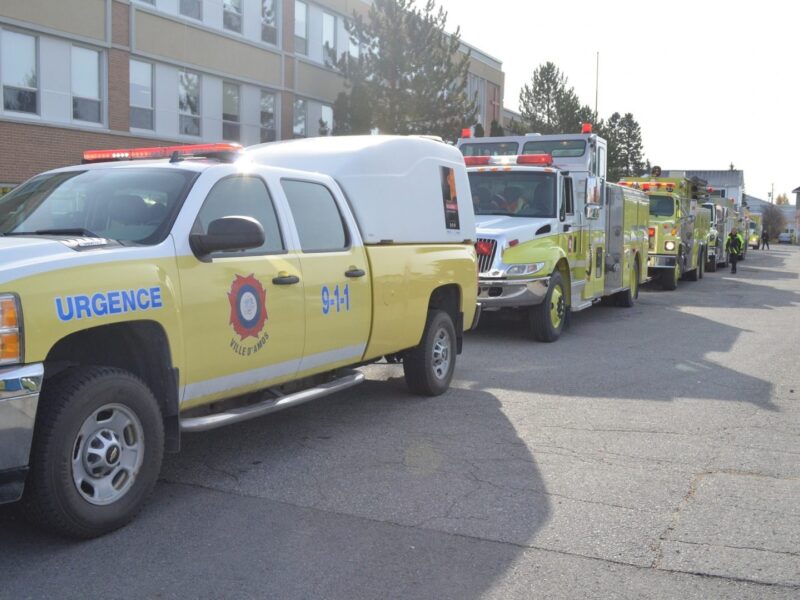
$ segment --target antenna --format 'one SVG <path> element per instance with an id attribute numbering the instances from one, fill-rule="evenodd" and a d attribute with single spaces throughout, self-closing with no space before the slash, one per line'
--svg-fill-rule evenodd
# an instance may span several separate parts
<path id="1" fill-rule="evenodd" d="M 597 51 L 596 56 L 596 86 L 595 107 L 595 112 L 594 110 L 595 117 L 594 119 L 596 123 L 598 120 L 598 109 L 599 87 L 599 51 Z"/>

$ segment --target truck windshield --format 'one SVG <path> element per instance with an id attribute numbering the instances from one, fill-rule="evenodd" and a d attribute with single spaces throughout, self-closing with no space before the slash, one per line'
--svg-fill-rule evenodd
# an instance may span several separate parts
<path id="1" fill-rule="evenodd" d="M 515 141 L 510 142 L 478 143 L 469 143 L 461 145 L 459 148 L 464 156 L 486 156 L 517 155 L 519 152 L 519 144 Z"/>
<path id="2" fill-rule="evenodd" d="M 124 242 L 149 245 L 158 243 L 166 237 L 174 217 L 197 174 L 186 169 L 136 168 L 115 168 L 64 172 L 41 175 L 28 181 L 0 199 L 0 235 L 74 235 L 96 236 Z"/>
<path id="3" fill-rule="evenodd" d="M 757 230 L 758 227 L 756 222 L 752 222 L 752 220 L 749 224 L 749 226 L 750 230 L 754 231 Z"/>
<path id="4" fill-rule="evenodd" d="M 581 140 L 544 140 L 540 141 L 525 142 L 522 154 L 549 154 L 554 157 L 579 157 L 584 155 L 586 147 L 585 141 Z"/>
<path id="5" fill-rule="evenodd" d="M 523 217 L 554 218 L 557 210 L 556 195 L 556 177 L 554 173 L 514 171 L 510 172 L 470 172 L 469 176 L 475 213 L 479 215 L 503 215 Z"/>
<path id="6" fill-rule="evenodd" d="M 650 216 L 673 216 L 675 211 L 673 198 L 670 196 L 663 196 L 649 195 Z"/>

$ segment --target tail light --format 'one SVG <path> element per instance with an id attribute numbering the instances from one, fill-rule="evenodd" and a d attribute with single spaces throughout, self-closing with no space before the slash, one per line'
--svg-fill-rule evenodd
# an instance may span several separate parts
<path id="1" fill-rule="evenodd" d="M 653 227 L 649 227 L 648 230 L 648 234 L 651 238 L 655 236 L 655 228 Z"/>

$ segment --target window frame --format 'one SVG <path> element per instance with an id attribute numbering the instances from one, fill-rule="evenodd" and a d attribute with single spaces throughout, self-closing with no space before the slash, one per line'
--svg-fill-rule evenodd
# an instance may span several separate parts
<path id="1" fill-rule="evenodd" d="M 129 105 L 129 109 L 133 109 L 146 110 L 150 111 L 151 116 L 152 128 L 147 128 L 135 127 L 131 125 L 132 121 L 129 113 L 129 128 L 144 131 L 156 131 L 155 92 L 155 64 L 152 62 L 133 57 L 129 57 Z M 142 106 L 133 103 L 132 96 L 130 89 L 132 82 L 130 75 L 130 63 L 134 62 L 149 65 L 150 69 L 150 93 L 151 103 L 149 107 Z"/>
<path id="2" fill-rule="evenodd" d="M 310 179 L 305 179 L 294 177 L 280 177 L 281 188 L 297 239 L 299 245 L 298 254 L 318 254 L 345 253 L 351 251 L 353 247 L 353 236 L 346 220 L 339 200 L 330 187 L 323 182 Z M 283 185 L 286 181 L 298 183 L 303 183 L 321 186 L 329 193 L 339 216 L 345 239 L 345 244 L 342 248 L 327 249 L 307 250 L 303 249 L 302 241 L 289 198 Z"/>
<path id="3" fill-rule="evenodd" d="M 322 37 L 321 41 L 322 49 L 322 63 L 328 68 L 332 69 L 336 67 L 336 60 L 331 61 L 328 52 L 326 51 L 327 41 L 325 38 L 325 21 L 327 17 L 333 20 L 332 34 L 333 34 L 331 49 L 333 50 L 334 54 L 338 59 L 337 52 L 337 15 L 324 10 L 322 12 L 321 31 Z"/>
<path id="4" fill-rule="evenodd" d="M 183 12 L 182 7 L 184 0 L 178 0 L 178 15 L 184 18 L 190 19 L 194 21 L 203 22 L 203 0 L 187 0 L 195 3 L 199 8 L 199 17 L 194 16 Z"/>
<path id="5" fill-rule="evenodd" d="M 281 250 L 277 251 L 261 251 L 252 248 L 248 250 L 228 252 L 220 251 L 210 253 L 206 258 L 210 261 L 217 259 L 237 259 L 258 256 L 279 256 L 289 254 L 286 234 L 282 222 L 280 212 L 277 208 L 274 195 L 271 191 L 267 181 L 264 177 L 256 173 L 233 173 L 224 176 L 215 181 L 205 196 L 198 210 L 190 229 L 190 234 L 201 233 L 208 233 L 199 227 L 199 219 L 211 193 L 221 182 L 235 178 L 242 178 L 258 179 L 264 186 L 269 204 L 272 208 L 280 240 Z"/>
<path id="6" fill-rule="evenodd" d="M 0 62 L 0 96 L 2 112 L 17 115 L 29 115 L 41 116 L 40 70 L 40 36 L 17 30 L 13 28 L 4 27 L 0 27 L 0 46 L 2 43 L 2 39 L 8 33 L 25 36 L 33 38 L 34 44 L 34 56 L 33 56 L 36 80 L 36 88 L 21 87 L 16 85 L 5 84 L 3 69 Z M 5 91 L 6 87 L 15 90 L 20 90 L 35 93 L 35 108 L 34 112 L 22 111 L 5 108 Z"/>
<path id="7" fill-rule="evenodd" d="M 222 83 L 222 129 L 223 127 L 222 136 L 224 141 L 233 142 L 241 142 L 241 107 L 242 103 L 241 92 L 241 85 L 235 82 L 223 80 Z M 226 96 L 225 91 L 226 86 L 236 87 L 237 111 L 236 116 L 237 120 L 233 121 L 225 118 L 225 100 Z M 225 132 L 225 125 L 235 125 L 237 130 L 237 135 L 235 139 L 226 137 Z"/>
<path id="8" fill-rule="evenodd" d="M 264 43 L 276 47 L 280 47 L 281 38 L 280 40 L 281 31 L 279 25 L 280 23 L 281 3 L 277 0 L 261 0 L 261 33 L 260 40 Z M 274 9 L 274 23 L 271 27 L 275 29 L 275 41 L 273 42 L 267 40 L 264 36 L 264 30 L 265 26 L 264 19 L 264 2 L 271 2 Z"/>
<path id="9" fill-rule="evenodd" d="M 292 115 L 293 119 L 292 126 L 293 124 L 293 129 L 292 133 L 293 139 L 301 139 L 308 138 L 308 100 L 304 98 L 296 97 L 293 101 L 293 111 Z M 303 124 L 303 131 L 302 135 L 296 133 L 295 129 L 296 127 L 297 106 L 299 102 L 303 102 L 303 111 L 304 115 Z"/>
<path id="10" fill-rule="evenodd" d="M 325 103 L 320 103 L 320 120 L 323 121 L 323 114 L 326 108 L 330 111 L 330 122 L 325 121 L 327 124 L 328 129 L 328 133 L 323 137 L 329 137 L 333 135 L 334 121 L 334 111 L 333 106 Z M 319 128 L 318 133 L 319 135 Z"/>
<path id="11" fill-rule="evenodd" d="M 307 57 L 309 48 L 308 40 L 309 36 L 309 4 L 304 0 L 295 0 L 294 31 L 294 53 Z M 298 36 L 297 29 L 297 9 L 298 5 L 304 5 L 304 33 L 302 37 Z M 298 50 L 298 38 L 303 39 L 303 51 Z"/>
<path id="12" fill-rule="evenodd" d="M 269 143 L 278 139 L 279 126 L 278 117 L 279 113 L 278 104 L 278 93 L 260 87 L 259 108 L 259 137 L 260 143 Z M 262 136 L 264 131 L 270 130 L 263 125 L 262 116 L 264 111 L 262 109 L 262 102 L 265 95 L 270 95 L 273 99 L 273 110 L 272 114 L 273 124 L 273 130 L 274 139 L 264 142 Z"/>
<path id="13" fill-rule="evenodd" d="M 178 120 L 178 135 L 195 138 L 201 138 L 203 133 L 202 120 L 202 74 L 196 71 L 185 69 L 178 69 L 178 92 L 177 96 Z M 197 78 L 197 114 L 187 113 L 181 111 L 181 82 L 180 75 L 184 72 L 188 74 L 194 74 Z M 196 135 L 183 133 L 181 126 L 181 117 L 190 117 L 198 120 L 198 134 Z"/>
<path id="14" fill-rule="evenodd" d="M 104 71 L 104 52 L 82 44 L 71 44 L 70 53 L 70 98 L 72 102 L 72 107 L 71 120 L 86 124 L 101 125 L 105 125 L 105 105 L 104 90 L 105 86 Z M 75 69 L 73 52 L 76 48 L 93 52 L 97 55 L 97 76 L 98 98 L 92 98 L 76 95 L 73 89 L 73 78 Z M 99 103 L 99 121 L 93 121 L 77 118 L 75 115 L 75 98 L 82 100 Z"/>

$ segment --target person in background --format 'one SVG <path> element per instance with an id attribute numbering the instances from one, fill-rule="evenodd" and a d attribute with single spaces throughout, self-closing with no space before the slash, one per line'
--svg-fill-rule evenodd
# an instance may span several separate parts
<path id="1" fill-rule="evenodd" d="M 764 248 L 769 249 L 769 239 L 768 230 L 764 227 L 761 237 L 761 249 L 763 250 Z"/>
<path id="2" fill-rule="evenodd" d="M 733 228 L 726 241 L 725 247 L 728 253 L 730 265 L 731 265 L 731 273 L 733 274 L 737 273 L 737 264 L 743 251 L 744 245 L 744 241 L 742 236 L 735 227 Z"/>

